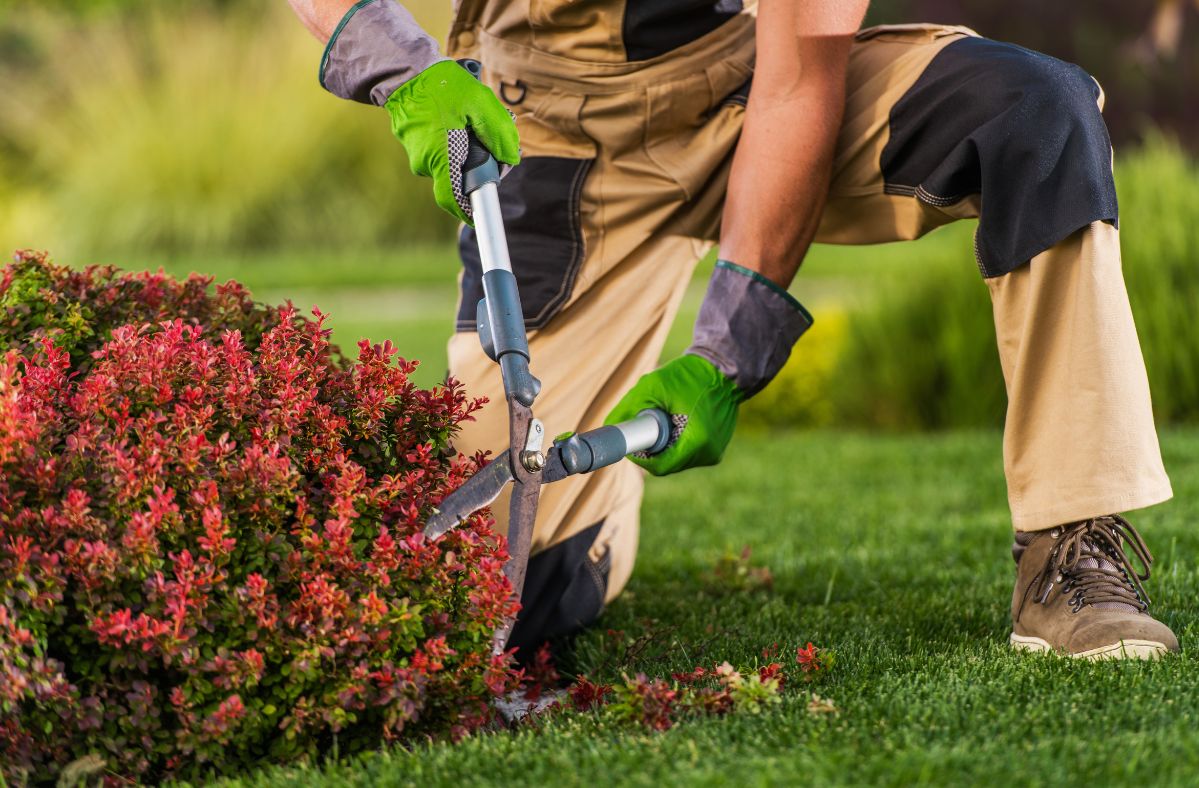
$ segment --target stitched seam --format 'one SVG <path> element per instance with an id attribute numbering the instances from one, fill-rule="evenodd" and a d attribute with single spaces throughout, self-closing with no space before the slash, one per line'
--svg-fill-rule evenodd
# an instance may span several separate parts
<path id="1" fill-rule="evenodd" d="M 903 196 L 915 196 L 916 192 L 916 187 L 887 183 L 885 183 L 883 191 L 887 194 Z"/>
<path id="2" fill-rule="evenodd" d="M 600 564 L 608 562 L 609 557 L 609 553 L 606 553 L 599 563 L 593 561 L 588 558 L 584 557 L 584 564 L 597 590 L 600 602 L 600 610 L 602 613 L 603 607 L 603 601 L 606 595 L 607 586 L 607 582 L 602 573 Z"/>
<path id="3" fill-rule="evenodd" d="M 919 199 L 925 202 L 938 207 L 944 207 L 952 205 L 966 198 L 969 195 L 964 195 L 952 197 L 945 197 L 934 195 L 926 190 L 921 186 L 916 187 L 915 196 Z"/>
<path id="4" fill-rule="evenodd" d="M 900 184 L 884 183 L 884 193 L 888 194 L 915 197 L 920 200 L 935 207 L 945 207 L 953 205 L 969 197 L 970 193 L 947 197 L 933 194 L 925 189 L 922 185 L 918 186 L 909 186 Z"/>
<path id="5" fill-rule="evenodd" d="M 977 228 L 973 236 L 973 242 L 972 244 L 977 266 L 980 272 L 984 278 L 991 278 L 983 262 L 981 252 L 979 246 L 979 231 Z"/>
<path id="6" fill-rule="evenodd" d="M 338 38 L 351 19 L 358 11 L 376 0 L 359 0 L 346 14 L 340 21 L 326 45 L 322 58 L 318 77 L 321 87 L 328 90 L 325 80 L 325 76 L 332 50 Z"/>

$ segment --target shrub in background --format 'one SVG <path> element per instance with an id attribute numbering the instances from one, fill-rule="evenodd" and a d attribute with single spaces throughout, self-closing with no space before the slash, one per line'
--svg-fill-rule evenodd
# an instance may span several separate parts
<path id="1" fill-rule="evenodd" d="M 968 233 L 956 230 L 964 238 L 960 248 L 942 247 L 944 256 L 928 256 L 912 267 L 912 274 L 884 292 L 850 319 L 844 352 L 831 376 L 829 395 L 836 413 L 835 420 L 840 424 L 898 429 L 937 429 L 1002 425 L 1007 400 L 994 337 L 993 317 L 987 291 L 971 261 Z"/>
<path id="2" fill-rule="evenodd" d="M 844 354 L 832 375 L 826 395 L 835 405 L 837 424 L 910 429 L 1001 426 L 1007 399 L 997 353 L 990 299 L 971 262 L 966 226 L 937 231 L 962 235 L 959 253 L 944 245 L 935 246 L 936 256 L 928 255 L 905 277 L 850 319 Z M 1117 159 L 1116 179 L 1119 193 L 1124 271 L 1153 393 L 1154 407 L 1159 423 L 1199 422 L 1199 332 L 1193 327 L 1199 299 L 1199 168 L 1176 144 L 1156 136 L 1142 148 Z"/>
<path id="3" fill-rule="evenodd" d="M 242 0 L 216 9 L 212 3 L 151 4 L 79 18 L 26 3 L 0 22 L 0 214 L 0 247 L 50 245 L 62 254 L 95 255 L 198 250 L 206 253 L 263 248 L 343 248 L 452 238 L 454 222 L 434 205 L 428 182 L 410 174 L 402 146 L 391 136 L 385 113 L 332 97 L 316 81 L 321 48 L 282 3 Z"/>
<path id="4" fill-rule="evenodd" d="M 18 782 L 51 780 L 67 762 L 100 763 L 110 774 L 146 781 L 234 772 L 268 762 L 287 762 L 361 751 L 400 737 L 462 735 L 489 719 L 489 699 L 514 683 L 508 660 L 490 656 L 490 634 L 513 606 L 502 568 L 506 548 L 479 515 L 435 545 L 425 542 L 419 528 L 434 504 L 478 465 L 445 450 L 458 425 L 479 406 L 454 383 L 426 392 L 407 380 L 414 363 L 396 360 L 393 347 L 362 344 L 353 363 L 338 358 L 320 318 L 303 320 L 289 307 L 271 311 L 250 306 L 234 285 L 211 297 L 196 285 L 154 276 L 120 276 L 104 268 L 73 274 L 26 255 L 0 283 L 0 509 L 0 743 L 2 775 Z M 250 331 L 209 329 L 200 318 Z M 183 317 L 162 321 L 163 309 L 178 306 Z M 75 286 L 64 291 L 41 284 L 66 280 Z"/>
<path id="5" fill-rule="evenodd" d="M 844 311 L 820 310 L 814 324 L 795 347 L 786 365 L 770 384 L 741 408 L 739 423 L 750 427 L 821 427 L 830 425 L 836 416 L 833 378 L 844 346 L 849 319 Z"/>
<path id="6" fill-rule="evenodd" d="M 1119 190 L 1124 271 L 1151 386 L 1156 418 L 1163 423 L 1199 423 L 1199 328 L 1195 325 L 1199 307 L 1199 161 L 1183 152 L 1174 141 L 1155 135 L 1133 155 L 1117 158 L 1117 185 Z"/>

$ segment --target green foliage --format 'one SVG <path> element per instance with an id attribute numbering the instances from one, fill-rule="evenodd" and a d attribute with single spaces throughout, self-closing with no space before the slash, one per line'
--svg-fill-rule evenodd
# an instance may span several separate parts
<path id="1" fill-rule="evenodd" d="M 0 23 L 9 56 L 0 55 L 0 77 L 8 87 L 0 97 L 0 246 L 52 246 L 58 254 L 89 256 L 131 250 L 223 250 L 280 247 L 360 246 L 449 237 L 453 224 L 433 204 L 429 182 L 409 174 L 402 147 L 389 135 L 386 113 L 336 99 L 319 88 L 316 77 L 321 48 L 282 4 L 257 1 L 220 11 L 201 3 L 178 8 L 146 7 L 135 14 L 91 15 L 84 21 L 30 7 Z"/>
<path id="2" fill-rule="evenodd" d="M 829 391 L 839 423 L 905 429 L 1001 425 L 1006 397 L 995 344 L 993 322 L 987 291 L 969 258 L 969 239 L 964 237 L 957 254 L 922 259 L 910 276 L 878 295 L 877 301 L 851 318 L 844 354 L 831 378 Z"/>
<path id="3" fill-rule="evenodd" d="M 143 272 L 128 274 L 110 266 L 96 266 L 81 270 L 54 265 L 45 254 L 25 251 L 16 255 L 13 262 L 0 272 L 0 354 L 13 350 L 27 355 L 36 353 L 46 339 L 71 356 L 72 369 L 83 372 L 91 368 L 93 351 L 112 337 L 113 330 L 124 325 L 181 319 L 217 332 L 236 331 L 250 343 L 257 344 L 263 332 L 277 323 L 274 312 L 250 301 L 248 290 L 231 281 L 217 287 L 216 297 L 210 292 L 213 279 L 194 274 L 179 282 L 161 273 Z"/>
<path id="4" fill-rule="evenodd" d="M 1154 135 L 1140 151 L 1117 163 L 1117 183 L 1120 194 L 1123 259 L 1126 280 L 1149 376 L 1156 418 L 1161 422 L 1199 422 L 1199 328 L 1195 328 L 1199 308 L 1199 160 L 1182 154 L 1175 143 Z"/>
<path id="5" fill-rule="evenodd" d="M 803 336 L 779 375 L 762 391 L 741 407 L 740 424 L 758 427 L 818 427 L 830 425 L 836 417 L 835 398 L 830 396 L 839 359 L 844 347 L 849 318 L 844 311 L 821 310 L 813 326 Z"/>
<path id="6" fill-rule="evenodd" d="M 876 303 L 852 318 L 845 350 L 826 395 L 835 401 L 838 423 L 906 429 L 994 426 L 1002 423 L 1006 397 L 995 344 L 993 320 L 987 293 L 969 259 L 964 228 L 949 229 L 963 236 L 959 254 L 944 253 L 924 258 L 914 274 L 883 293 Z M 1173 143 L 1154 136 L 1145 147 L 1117 161 L 1117 183 L 1120 194 L 1122 239 L 1125 275 L 1152 386 L 1156 416 L 1163 422 L 1199 422 L 1199 333 L 1191 328 L 1199 298 L 1199 281 L 1196 277 L 1199 247 L 1199 166 Z M 805 410 L 793 412 L 797 420 L 808 418 Z"/>

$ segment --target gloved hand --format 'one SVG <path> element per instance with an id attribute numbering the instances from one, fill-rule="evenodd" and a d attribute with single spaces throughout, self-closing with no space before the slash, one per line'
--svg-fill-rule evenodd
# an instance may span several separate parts
<path id="1" fill-rule="evenodd" d="M 462 190 L 461 167 L 466 158 L 469 144 L 466 131 L 469 127 L 501 164 L 513 165 L 519 162 L 519 140 L 514 120 L 492 91 L 458 64 L 442 57 L 435 41 L 423 31 L 403 7 L 392 0 L 369 0 L 355 5 L 342 20 L 327 45 L 321 67 L 321 84 L 334 95 L 387 108 L 393 131 L 407 149 L 413 173 L 434 178 L 434 197 L 441 207 L 459 219 L 470 223 L 470 205 Z"/>
<path id="2" fill-rule="evenodd" d="M 433 178 L 435 199 L 438 205 L 461 220 L 470 223 L 470 205 L 462 190 L 461 168 L 466 156 L 468 141 L 464 130 L 469 127 L 499 162 L 513 166 L 520 161 L 518 133 L 512 116 L 490 89 L 454 61 L 440 61 L 397 88 L 384 105 L 391 117 L 393 132 L 408 152 L 411 169 L 414 174 Z"/>
<path id="3" fill-rule="evenodd" d="M 695 355 L 685 354 L 641 378 L 625 395 L 604 421 L 608 425 L 632 419 L 647 408 L 657 408 L 677 417 L 676 428 L 682 423 L 682 428 L 672 443 L 660 453 L 649 457 L 633 455 L 630 459 L 656 476 L 668 475 L 688 468 L 718 464 L 732 436 L 738 416 L 738 406 L 744 397 L 733 381 L 717 369 L 710 361 Z"/>
<path id="4" fill-rule="evenodd" d="M 656 476 L 718 463 L 734 432 L 740 403 L 760 391 L 786 363 L 795 342 L 813 324 L 810 314 L 781 287 L 751 270 L 726 261 L 718 261 L 695 325 L 693 343 L 683 356 L 640 378 L 606 418 L 606 425 L 636 417 L 645 408 L 659 408 L 671 414 L 682 428 L 665 450 L 655 456 L 630 458 Z"/>

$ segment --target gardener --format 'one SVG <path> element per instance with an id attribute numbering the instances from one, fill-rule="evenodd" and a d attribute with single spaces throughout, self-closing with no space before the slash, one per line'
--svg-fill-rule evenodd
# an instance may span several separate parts
<path id="1" fill-rule="evenodd" d="M 499 190 L 537 371 L 547 389 L 538 413 L 552 428 L 593 427 L 655 406 L 688 418 L 673 448 L 640 464 L 657 476 L 718 462 L 732 435 L 739 405 L 771 381 L 812 319 L 787 290 L 811 242 L 863 244 L 912 239 L 953 220 L 978 217 L 974 257 L 990 292 L 1009 401 L 1003 450 L 1018 568 L 1012 606 L 1014 646 L 1078 655 L 1150 656 L 1179 648 L 1174 634 L 1147 611 L 1148 549 L 1119 513 L 1162 502 L 1172 496 L 1155 435 L 1147 379 L 1121 272 L 1110 142 L 1100 112 L 1104 94 L 1094 80 L 1075 66 L 956 27 L 905 24 L 860 30 L 868 0 L 863 0 L 689 0 L 459 0 L 446 53 L 392 0 L 290 0 L 308 27 L 328 45 L 321 66 L 321 84 L 338 96 L 385 107 L 417 173 L 433 177 L 436 202 L 462 220 L 470 215 L 453 177 L 463 152 L 448 144 L 447 132 L 469 126 L 500 161 L 515 166 Z M 592 622 L 631 576 L 643 479 L 630 462 L 544 489 L 520 623 L 512 642 L 523 647 Z M 500 377 L 473 333 L 482 277 L 472 228 L 461 231 L 462 279 L 457 331 L 449 344 L 450 371 L 472 391 L 502 402 Z M 686 354 L 653 370 L 697 260 L 719 239 L 720 256 Z M 464 452 L 506 445 L 505 410 L 490 408 L 461 438 Z M 483 61 L 483 85 L 450 58 Z M 803 474 L 803 457 L 786 473 Z"/>

